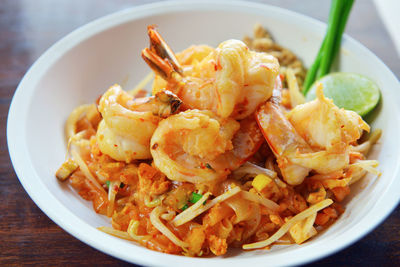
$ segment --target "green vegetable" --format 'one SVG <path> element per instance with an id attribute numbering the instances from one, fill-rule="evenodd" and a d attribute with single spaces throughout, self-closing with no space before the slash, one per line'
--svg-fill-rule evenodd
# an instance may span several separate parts
<path id="1" fill-rule="evenodd" d="M 326 41 L 324 46 L 324 50 L 320 65 L 319 70 L 316 77 L 321 77 L 327 73 L 328 73 L 330 68 L 333 56 L 333 48 L 337 40 L 338 28 L 340 17 L 345 0 L 333 0 L 332 3 L 331 11 L 328 26 L 327 33 L 325 39 Z"/>
<path id="2" fill-rule="evenodd" d="M 341 45 L 341 41 L 347 22 L 354 0 L 348 0 L 347 4 L 344 4 L 342 11 L 341 15 L 340 13 L 341 19 L 338 28 L 337 34 L 336 37 L 337 38 L 334 44 L 333 52 L 332 52 L 330 61 L 333 62 L 337 54 L 340 50 Z M 330 68 L 327 71 L 324 75 L 329 72 Z M 321 75 L 322 76 L 317 76 L 319 77 L 323 76 Z"/>
<path id="3" fill-rule="evenodd" d="M 189 201 L 194 204 L 195 203 L 200 200 L 203 196 L 203 195 L 193 192 L 192 193 L 190 197 Z"/>
<path id="4" fill-rule="evenodd" d="M 380 98 L 380 91 L 377 85 L 367 77 L 358 74 L 337 72 L 326 75 L 313 84 L 306 96 L 306 100 L 310 101 L 316 98 L 316 83 L 318 82 L 322 83 L 323 87 L 324 95 L 329 98 L 333 99 L 333 102 L 340 108 L 357 112 L 359 115 L 364 116 L 370 112 L 378 103 Z"/>
<path id="5" fill-rule="evenodd" d="M 342 36 L 347 22 L 348 16 L 352 7 L 354 0 L 332 0 L 328 24 L 327 32 L 324 39 L 316 58 L 314 62 L 308 71 L 304 82 L 303 89 L 303 94 L 306 95 L 310 87 L 316 79 L 321 77 L 327 74 L 330 70 L 332 64 L 337 54 L 340 49 L 341 41 Z"/>
<path id="6" fill-rule="evenodd" d="M 190 203 L 194 204 L 200 200 L 203 196 L 202 194 L 197 194 L 199 193 L 192 192 L 189 199 L 189 202 L 186 204 L 181 208 L 179 208 L 183 211 L 189 207 L 188 203 L 190 202 Z M 205 201 L 204 200 L 203 205 L 207 202 Z"/>
<path id="7" fill-rule="evenodd" d="M 120 186 L 118 187 L 122 189 L 125 185 L 125 184 L 121 182 Z M 105 184 L 108 186 L 106 187 L 110 187 L 110 181 L 106 181 Z"/>

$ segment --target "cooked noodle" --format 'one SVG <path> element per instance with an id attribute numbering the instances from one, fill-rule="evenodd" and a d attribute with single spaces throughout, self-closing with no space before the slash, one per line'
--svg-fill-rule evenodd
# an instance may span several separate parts
<path id="1" fill-rule="evenodd" d="M 318 85 L 316 91 L 317 99 L 307 103 L 301 92 L 306 70 L 296 55 L 273 41 L 269 33 L 259 25 L 255 25 L 253 38 L 246 37 L 244 41 L 227 40 L 215 48 L 204 45 L 192 46 L 175 55 L 159 36 L 153 26 L 149 26 L 150 48 L 143 50 L 142 56 L 154 72 L 149 74 L 133 89 L 126 93 L 119 85 L 112 85 L 94 104 L 79 106 L 72 111 L 66 122 L 67 158 L 55 175 L 61 181 L 68 180 L 81 197 L 92 202 L 95 211 L 110 218 L 112 227 L 98 227 L 102 232 L 137 243 L 160 252 L 190 256 L 225 255 L 230 247 L 241 247 L 245 250 L 265 248 L 274 245 L 303 244 L 336 221 L 345 210 L 341 203 L 351 192 L 351 185 L 364 177 L 367 172 L 379 176 L 378 161 L 367 159 L 367 154 L 382 135 L 382 130 L 376 130 L 366 137 L 361 137 L 371 129 L 357 114 L 340 109 L 324 96 L 322 86 Z M 144 87 L 151 88 L 152 95 L 145 94 Z"/>
<path id="2" fill-rule="evenodd" d="M 298 214 L 285 223 L 276 233 L 266 240 L 254 243 L 248 244 L 243 245 L 243 249 L 247 250 L 249 249 L 253 249 L 262 248 L 267 246 L 273 243 L 280 238 L 296 223 L 314 214 L 332 204 L 334 202 L 330 199 L 326 199 L 316 204 L 315 204 L 304 211 Z"/>
<path id="3" fill-rule="evenodd" d="M 181 247 L 184 248 L 188 247 L 188 244 L 182 241 L 175 235 L 161 222 L 160 218 L 159 218 L 162 213 L 164 209 L 158 206 L 159 207 L 154 208 L 150 215 L 150 220 L 154 227 L 162 233 L 170 240 L 176 245 Z"/>

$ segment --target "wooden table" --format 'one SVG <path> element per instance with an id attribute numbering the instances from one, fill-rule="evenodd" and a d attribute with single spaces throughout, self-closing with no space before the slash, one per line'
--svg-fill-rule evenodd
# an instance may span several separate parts
<path id="1" fill-rule="evenodd" d="M 0 214 L 0 265 L 24 265 L 28 264 L 43 265 L 106 265 L 123 266 L 128 264 L 95 250 L 68 234 L 54 223 L 33 203 L 20 184 L 10 162 L 6 141 L 6 123 L 9 105 L 14 92 L 20 80 L 33 62 L 53 43 L 74 29 L 98 17 L 135 5 L 147 3 L 153 1 L 95 0 L 54 0 L 1 0 L 0 5 L 0 202 L 2 206 Z M 374 231 L 350 247 L 329 257 L 314 263 L 335 266 L 360 266 L 395 265 L 400 263 L 400 209 L 398 208 Z M 399 77 L 400 75 L 400 62 L 392 43 L 377 14 L 372 1 L 359 0 L 355 4 L 348 25 L 347 32 L 377 54 L 392 70 Z M 260 2 L 280 6 L 326 21 L 329 9 L 329 1 L 309 0 L 305 1 L 289 0 L 283 1 L 265 0 Z"/>

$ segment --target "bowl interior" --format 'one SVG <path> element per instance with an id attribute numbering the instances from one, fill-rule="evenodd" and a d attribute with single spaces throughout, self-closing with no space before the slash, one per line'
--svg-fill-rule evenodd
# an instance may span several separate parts
<path id="1" fill-rule="evenodd" d="M 105 252 L 129 261 L 155 265 L 171 263 L 180 265 L 190 262 L 214 264 L 220 259 L 193 259 L 161 254 L 147 250 L 129 242 L 108 236 L 96 230 L 98 226 L 109 225 L 109 219 L 94 212 L 91 205 L 66 185 L 58 182 L 54 174 L 65 158 L 66 146 L 64 131 L 65 120 L 74 107 L 86 103 L 91 103 L 110 86 L 115 83 L 121 84 L 124 89 L 130 89 L 150 71 L 140 56 L 141 49 L 149 45 L 145 27 L 151 24 L 157 24 L 160 31 L 175 52 L 194 44 L 208 44 L 214 46 L 223 41 L 232 38 L 241 39 L 246 34 L 251 35 L 254 24 L 258 22 L 267 28 L 278 43 L 294 51 L 309 66 L 319 48 L 325 29 L 323 25 L 305 17 L 273 7 L 242 3 L 209 5 L 205 3 L 175 5 L 166 3 L 120 12 L 93 23 L 73 33 L 50 49 L 32 68 L 19 87 L 10 110 L 8 137 L 11 156 L 18 175 L 25 188 L 38 205 L 55 221 L 68 231 L 85 242 Z M 346 211 L 340 219 L 326 231 L 310 241 L 300 246 L 275 246 L 269 251 L 256 251 L 244 252 L 234 249 L 224 263 L 241 264 L 245 261 L 286 264 L 303 262 L 328 254 L 356 240 L 379 223 L 397 203 L 398 195 L 386 197 L 394 187 L 399 189 L 399 183 L 395 182 L 399 164 L 399 110 L 398 106 L 400 89 L 397 79 L 372 53 L 351 39 L 345 37 L 338 64 L 341 71 L 355 72 L 368 76 L 378 84 L 382 93 L 382 102 L 378 110 L 373 114 L 372 129 L 383 128 L 383 135 L 379 144 L 375 146 L 369 157 L 380 161 L 380 169 L 384 174 L 379 178 L 369 175 L 353 186 L 352 195 L 348 201 Z"/>

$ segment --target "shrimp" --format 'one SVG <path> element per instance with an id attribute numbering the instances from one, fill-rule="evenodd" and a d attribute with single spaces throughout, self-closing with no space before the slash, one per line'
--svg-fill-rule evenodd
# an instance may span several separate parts
<path id="1" fill-rule="evenodd" d="M 161 119 L 177 112 L 181 102 L 176 96 L 167 91 L 161 92 L 153 96 L 134 99 L 131 95 L 121 89 L 120 85 L 114 85 L 104 93 L 99 102 L 98 108 L 103 118 L 98 127 L 96 136 L 101 152 L 118 161 L 124 161 L 128 163 L 136 159 L 147 159 L 151 158 L 150 149 L 150 139 L 158 124 Z"/>
<path id="2" fill-rule="evenodd" d="M 165 174 L 169 179 L 177 181 L 184 181 L 201 184 L 220 181 L 226 178 L 229 173 L 244 163 L 260 146 L 263 141 L 263 137 L 254 119 L 250 117 L 239 122 L 231 118 L 220 118 L 210 111 L 188 110 L 172 116 L 160 122 L 151 139 L 151 152 L 155 166 Z"/>
<path id="3" fill-rule="evenodd" d="M 245 118 L 254 112 L 259 105 L 271 97 L 275 79 L 279 72 L 279 64 L 276 58 L 265 53 L 250 51 L 244 43 L 238 40 L 228 40 L 220 44 L 216 49 L 206 46 L 193 46 L 179 54 L 178 58 L 186 65 L 181 66 L 174 54 L 153 26 L 148 26 L 148 32 L 150 39 L 150 48 L 145 48 L 142 52 L 142 57 L 146 62 L 158 75 L 153 86 L 153 93 L 164 90 L 169 90 L 177 95 L 184 102 L 187 109 L 211 110 L 220 117 L 225 118 L 230 117 L 239 120 Z M 166 81 L 160 83 L 160 78 Z"/>
<path id="4" fill-rule="evenodd" d="M 285 181 L 292 185 L 296 185 L 301 184 L 310 171 L 312 169 L 293 163 L 293 159 L 300 153 L 308 153 L 312 152 L 311 148 L 303 138 L 297 133 L 295 129 L 286 118 L 279 104 L 280 98 L 281 81 L 279 76 L 276 81 L 276 89 L 274 89 L 274 96 L 262 106 L 259 109 L 256 113 L 256 118 L 260 128 L 267 142 L 277 159 L 278 166 Z"/>
<path id="5" fill-rule="evenodd" d="M 351 149 L 350 145 L 355 143 L 361 136 L 364 130 L 369 132 L 370 128 L 368 124 L 356 113 L 352 111 L 341 109 L 334 105 L 333 100 L 324 97 L 322 84 L 318 84 L 316 92 L 318 98 L 313 101 L 297 106 L 288 113 L 288 119 L 298 133 L 312 148 L 316 152 L 311 154 L 297 157 L 295 162 L 301 165 L 309 167 L 322 174 L 333 172 L 345 168 L 349 163 L 349 154 Z"/>
<path id="6" fill-rule="evenodd" d="M 348 166 L 349 160 L 350 145 L 358 139 L 361 135 L 363 130 L 369 131 L 369 126 L 362 120 L 360 116 L 353 112 L 340 109 L 333 104 L 333 101 L 324 97 L 321 84 L 317 88 L 317 99 L 313 101 L 297 106 L 285 116 L 284 111 L 282 110 L 276 97 L 272 97 L 267 103 L 260 107 L 256 114 L 257 121 L 271 149 L 277 158 L 278 165 L 285 180 L 292 185 L 297 185 L 301 183 L 311 170 L 321 174 L 326 174 L 341 170 Z"/>
<path id="7" fill-rule="evenodd" d="M 299 134 L 310 144 L 312 148 L 319 150 L 325 150 L 339 153 L 344 151 L 351 144 L 360 138 L 364 130 L 369 132 L 370 128 L 368 124 L 356 113 L 352 111 L 341 109 L 334 105 L 333 100 L 326 98 L 323 93 L 322 84 L 319 84 L 316 91 L 317 99 L 308 103 L 297 106 L 289 112 L 287 117 L 290 122 L 296 129 Z"/>

